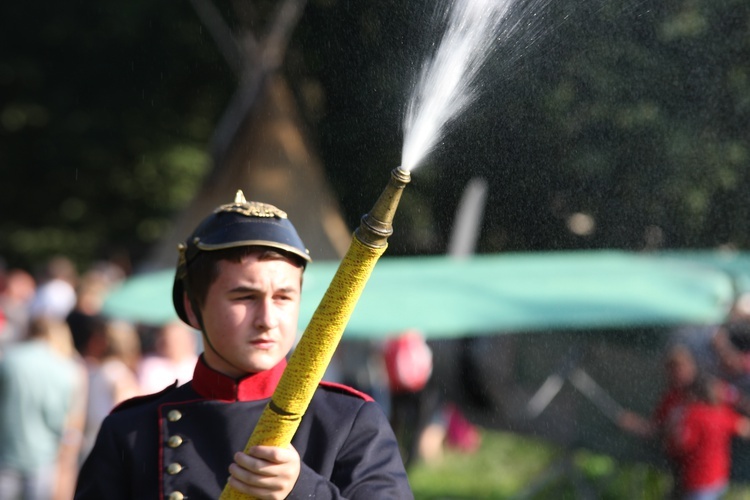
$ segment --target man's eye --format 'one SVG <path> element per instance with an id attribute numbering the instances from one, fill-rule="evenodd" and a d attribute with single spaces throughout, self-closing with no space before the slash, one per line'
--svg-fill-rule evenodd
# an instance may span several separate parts
<path id="1" fill-rule="evenodd" d="M 232 299 L 235 301 L 248 301 L 255 300 L 257 296 L 253 295 L 240 295 L 242 296 L 237 296 Z"/>

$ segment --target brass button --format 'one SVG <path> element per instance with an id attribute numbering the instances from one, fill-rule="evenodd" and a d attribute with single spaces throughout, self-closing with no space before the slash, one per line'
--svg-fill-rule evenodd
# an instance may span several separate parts
<path id="1" fill-rule="evenodd" d="M 183 468 L 184 467 L 180 464 L 175 462 L 168 465 L 167 469 L 167 473 L 171 475 L 175 475 L 179 473 L 180 473 Z"/>
<path id="2" fill-rule="evenodd" d="M 175 492 L 170 493 L 168 497 L 168 500 L 183 500 L 185 497 L 183 493 L 179 491 L 175 491 Z"/>
<path id="3" fill-rule="evenodd" d="M 167 415 L 167 418 L 169 422 L 175 422 L 179 421 L 182 417 L 182 413 L 178 410 L 170 410 Z"/>
<path id="4" fill-rule="evenodd" d="M 178 435 L 174 435 L 170 437 L 169 438 L 167 443 L 170 448 L 176 448 L 180 446 L 183 442 L 183 439 Z"/>

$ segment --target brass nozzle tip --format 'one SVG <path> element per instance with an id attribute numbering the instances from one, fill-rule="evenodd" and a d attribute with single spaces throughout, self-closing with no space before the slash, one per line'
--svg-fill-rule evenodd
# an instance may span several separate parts
<path id="1" fill-rule="evenodd" d="M 401 167 L 397 167 L 391 171 L 391 176 L 388 184 L 369 213 L 362 217 L 360 226 L 355 232 L 355 237 L 364 244 L 374 248 L 381 248 L 387 246 L 387 239 L 393 233 L 392 222 L 404 188 L 411 180 L 410 173 Z"/>

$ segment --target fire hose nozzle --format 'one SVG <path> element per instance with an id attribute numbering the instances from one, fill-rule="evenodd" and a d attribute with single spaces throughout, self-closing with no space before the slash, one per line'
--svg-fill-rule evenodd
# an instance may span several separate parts
<path id="1" fill-rule="evenodd" d="M 383 248 L 387 246 L 387 239 L 393 232 L 392 222 L 404 188 L 411 180 L 410 172 L 400 167 L 397 167 L 391 171 L 391 176 L 388 184 L 370 211 L 362 217 L 360 225 L 353 234 L 361 243 L 372 248 Z"/>

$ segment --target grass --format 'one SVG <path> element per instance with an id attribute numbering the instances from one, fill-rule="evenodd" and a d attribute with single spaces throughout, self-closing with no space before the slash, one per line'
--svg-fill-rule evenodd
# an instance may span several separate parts
<path id="1" fill-rule="evenodd" d="M 417 463 L 409 469 L 409 477 L 416 500 L 462 500 L 531 499 L 535 500 L 592 498 L 610 500 L 654 500 L 666 498 L 671 488 L 671 478 L 667 473 L 647 464 L 618 462 L 610 457 L 581 450 L 570 452 L 541 440 L 508 433 L 483 430 L 481 448 L 475 453 L 469 454 L 447 449 L 440 460 L 433 464 Z M 733 485 L 725 500 L 737 500 L 750 497 L 750 488 L 746 485 Z"/>
<path id="2" fill-rule="evenodd" d="M 475 453 L 467 454 L 447 449 L 438 464 L 418 463 L 410 469 L 409 476 L 416 499 L 476 499 L 507 498 L 528 483 L 530 479 L 541 474 L 547 464 L 553 460 L 555 452 L 552 448 L 539 441 L 528 439 L 520 439 L 510 434 L 490 432 L 483 432 L 481 448 Z"/>

